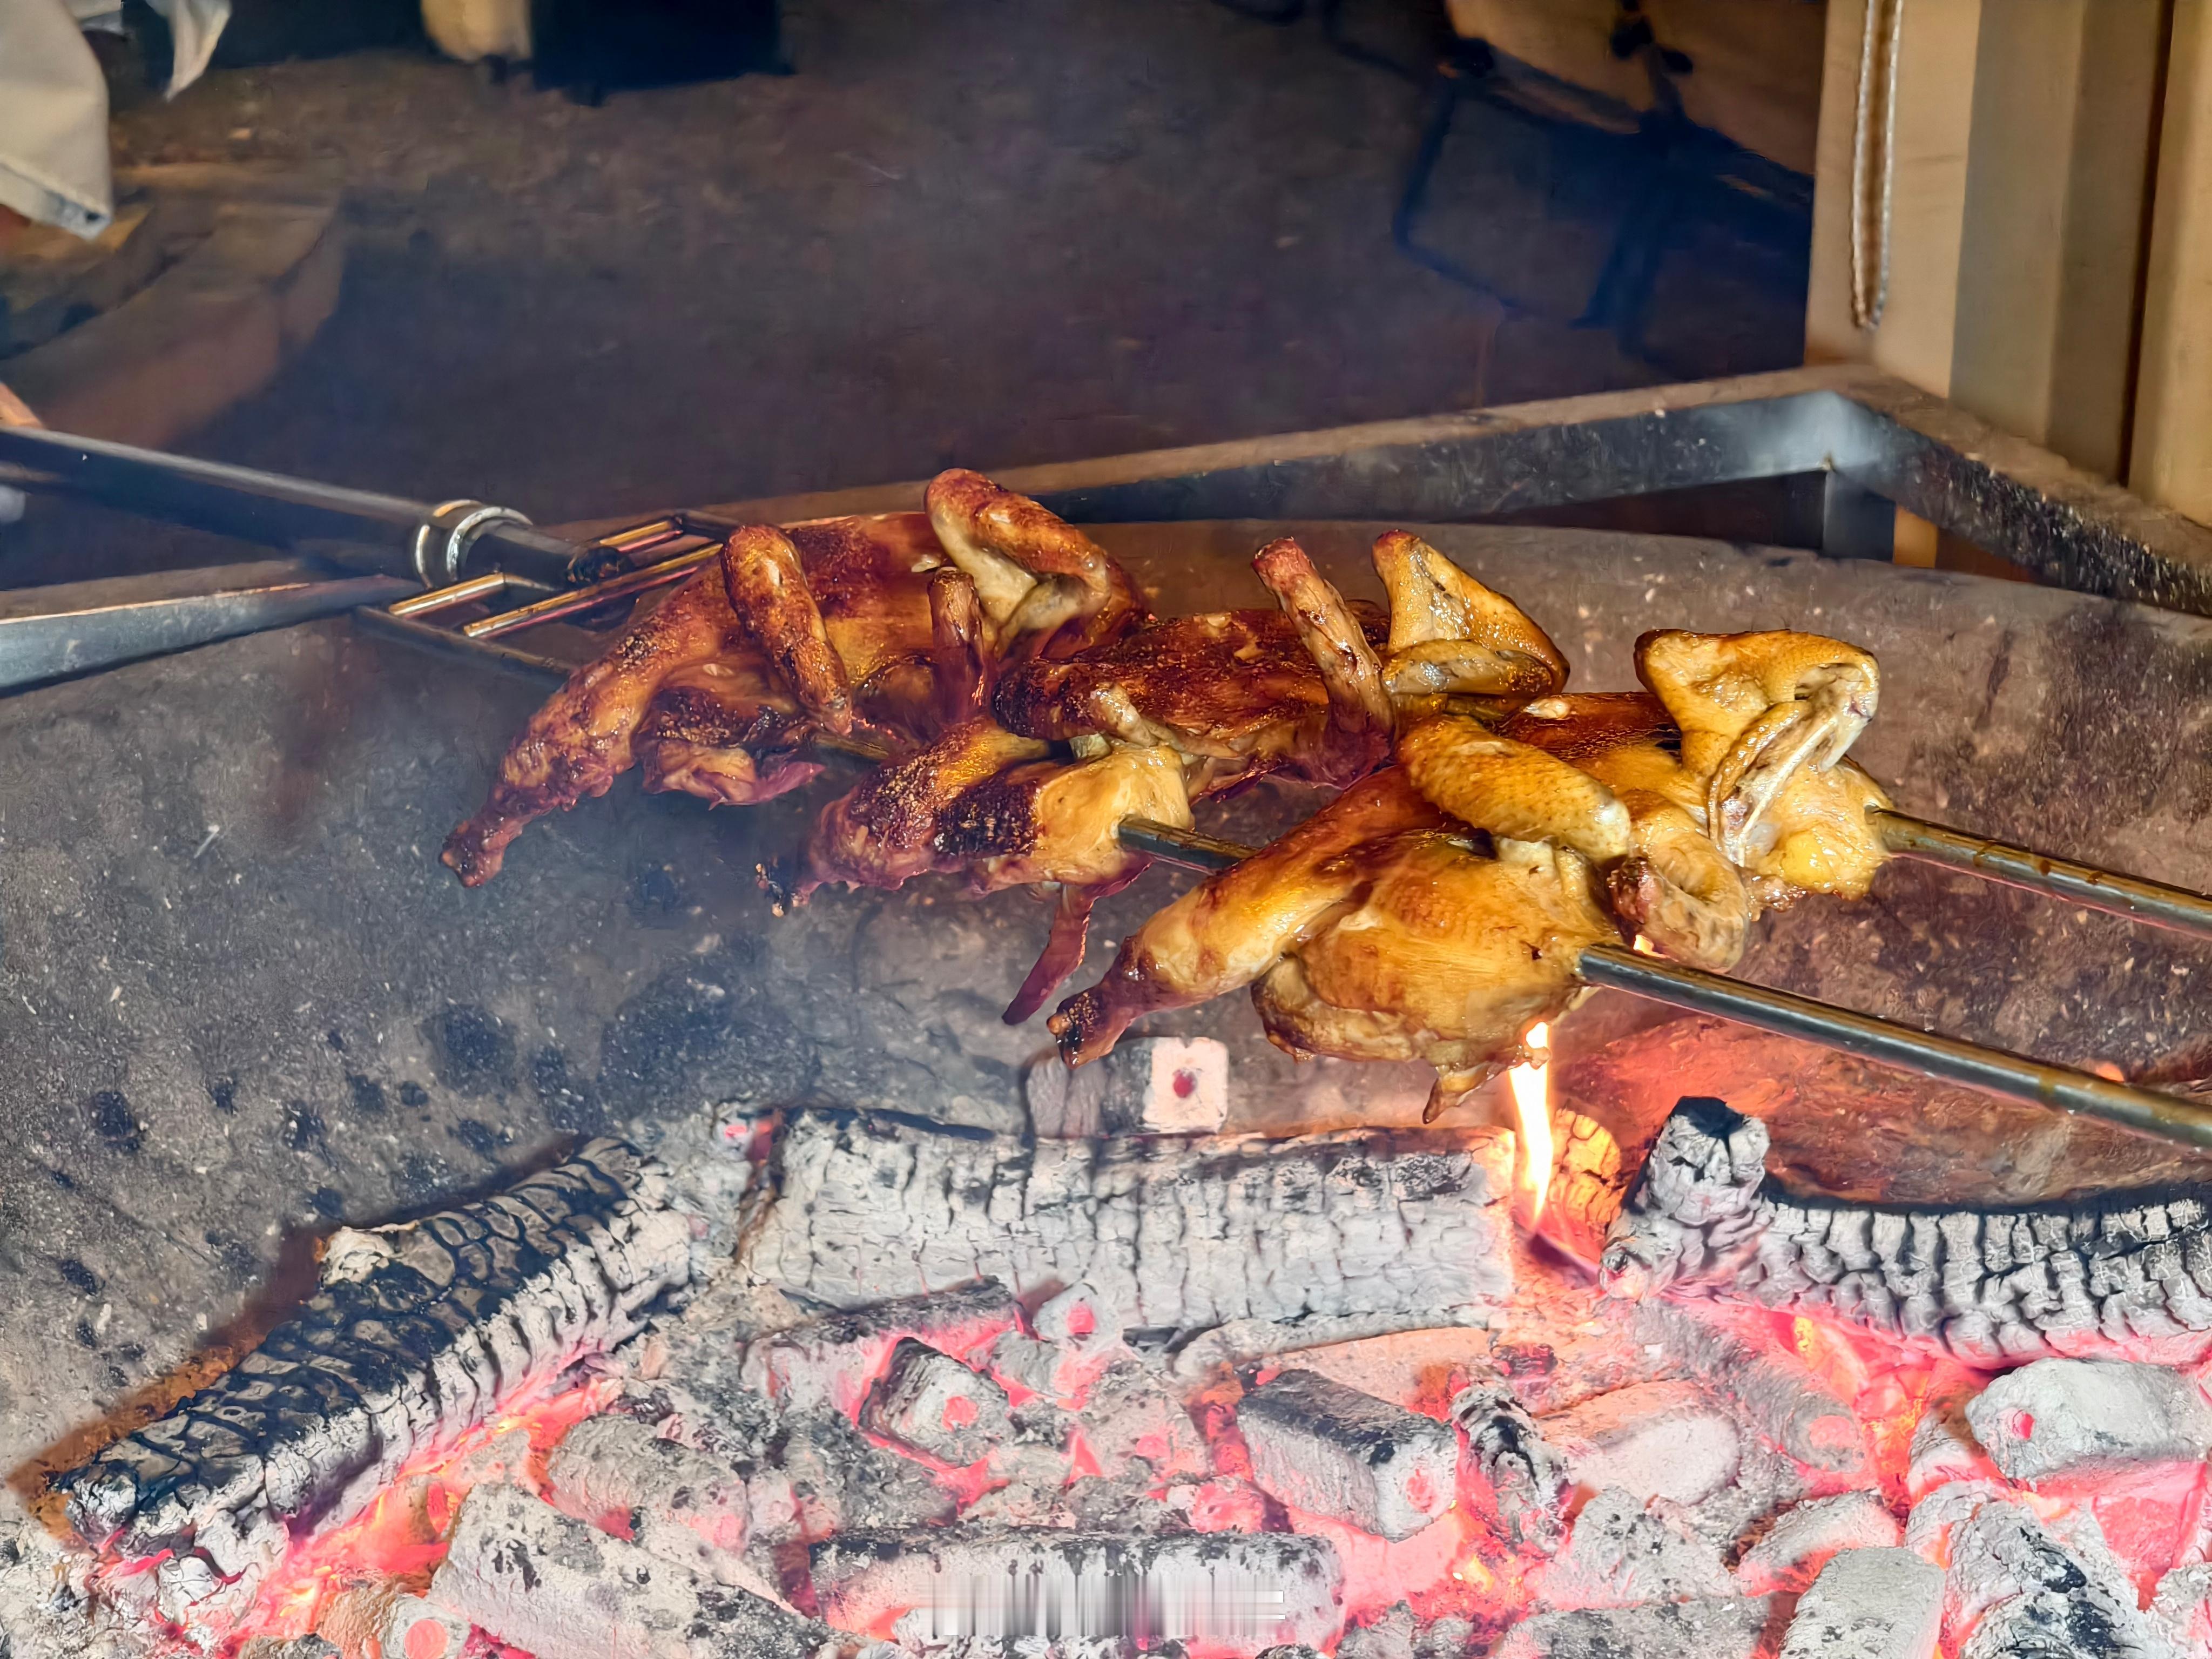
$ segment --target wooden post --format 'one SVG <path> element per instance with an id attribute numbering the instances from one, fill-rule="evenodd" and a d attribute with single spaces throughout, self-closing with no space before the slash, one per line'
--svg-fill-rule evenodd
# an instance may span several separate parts
<path id="1" fill-rule="evenodd" d="M 2153 228 L 2145 286 L 2133 451 L 2128 482 L 2138 493 L 2206 523 L 2212 523 L 2212 0 L 2174 0 Z"/>

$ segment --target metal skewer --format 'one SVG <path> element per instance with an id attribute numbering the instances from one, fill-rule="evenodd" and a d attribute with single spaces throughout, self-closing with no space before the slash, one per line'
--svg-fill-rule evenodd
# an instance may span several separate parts
<path id="1" fill-rule="evenodd" d="M 1992 882 L 2048 895 L 2118 917 L 2205 937 L 2212 937 L 2212 896 L 2140 878 L 2128 876 L 1981 837 L 1892 811 L 1878 811 L 1872 815 L 1885 848 L 1898 857 L 1942 866 Z"/>
<path id="2" fill-rule="evenodd" d="M 1911 1027 L 1816 1000 L 1643 955 L 1621 946 L 1599 944 L 1582 951 L 1578 975 L 1589 984 L 1621 991 L 2009 1097 L 2111 1121 L 2138 1132 L 2212 1150 L 2212 1107 Z M 1133 849 L 1197 870 L 1218 872 L 1257 850 L 1139 818 L 1121 824 L 1119 838 Z"/>

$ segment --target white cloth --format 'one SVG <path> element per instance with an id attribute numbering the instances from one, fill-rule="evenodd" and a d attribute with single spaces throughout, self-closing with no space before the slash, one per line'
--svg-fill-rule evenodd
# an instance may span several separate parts
<path id="1" fill-rule="evenodd" d="M 0 204 L 40 222 L 56 224 L 82 236 L 94 236 L 106 228 L 112 214 L 106 85 L 99 65 L 65 0 L 0 0 Z"/>
<path id="2" fill-rule="evenodd" d="M 173 44 L 173 64 L 166 96 L 173 98 L 204 73 L 220 36 L 231 15 L 231 0 L 149 0 L 149 4 L 167 21 Z M 79 3 L 90 3 L 92 0 L 79 0 Z"/>

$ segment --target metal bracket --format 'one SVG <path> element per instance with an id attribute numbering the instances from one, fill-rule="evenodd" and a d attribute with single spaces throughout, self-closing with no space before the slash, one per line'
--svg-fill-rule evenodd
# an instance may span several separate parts
<path id="1" fill-rule="evenodd" d="M 469 500 L 456 500 L 438 505 L 416 531 L 412 544 L 414 568 L 426 588 L 436 589 L 461 581 L 472 544 L 491 526 L 503 523 L 528 527 L 532 521 L 518 511 Z"/>

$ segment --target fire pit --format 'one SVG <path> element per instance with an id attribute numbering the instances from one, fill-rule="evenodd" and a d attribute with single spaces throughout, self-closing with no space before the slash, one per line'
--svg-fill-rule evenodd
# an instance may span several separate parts
<path id="1" fill-rule="evenodd" d="M 21 693 L 0 705 L 6 803 L 7 1096 L 39 1105 L 13 1134 L 4 1218 L 20 1291 L 0 1321 L 14 1516 L 0 1553 L 0 1626 L 23 1654 L 407 1656 L 918 1653 L 1480 1655 L 2203 1651 L 2212 1627 L 2200 1485 L 2212 1424 L 2196 1374 L 2212 1342 L 2212 1178 L 2203 1154 L 1601 993 L 1557 1026 L 1551 1067 L 1426 1130 L 1413 1069 L 1283 1060 L 1236 1000 L 1170 1017 L 1071 1089 L 1037 1030 L 997 1021 L 1046 927 L 1040 908 L 919 887 L 770 916 L 752 869 L 797 838 L 802 802 L 724 817 L 623 792 L 520 842 L 499 883 L 464 895 L 431 860 L 536 692 L 323 623 Z M 1421 533 L 1538 616 L 1591 686 L 1627 684 L 1629 643 L 1651 625 L 1815 626 L 1872 649 L 1890 684 L 1858 755 L 1911 810 L 2203 888 L 2203 714 L 2212 623 L 2086 594 L 1752 546 L 1610 531 L 1437 525 Z M 1893 865 L 1865 906 L 1803 905 L 1768 925 L 1743 975 L 1896 1018 L 2181 1090 L 2208 1072 L 2203 946 L 1919 866 Z M 1141 579 L 1189 610 L 1238 600 L 1251 548 L 1287 532 L 1352 593 L 1376 524 L 1346 519 L 1092 526 Z M 1313 807 L 1288 789 L 1241 796 L 1208 830 L 1253 842 Z M 1102 908 L 1091 965 L 1179 879 L 1160 873 Z"/>

